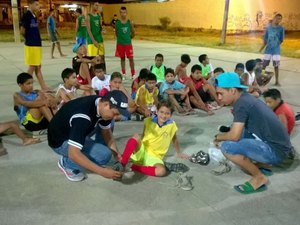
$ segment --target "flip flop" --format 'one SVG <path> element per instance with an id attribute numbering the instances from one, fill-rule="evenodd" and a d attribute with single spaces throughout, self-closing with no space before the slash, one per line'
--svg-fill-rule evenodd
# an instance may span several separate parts
<path id="1" fill-rule="evenodd" d="M 264 184 L 259 187 L 260 188 L 254 189 L 253 186 L 248 182 L 244 182 L 246 183 L 234 186 L 234 189 L 240 193 L 243 194 L 250 194 L 255 193 L 262 192 L 266 190 L 267 190 L 267 186 Z"/>
<path id="2" fill-rule="evenodd" d="M 258 169 L 266 176 L 272 176 L 273 174 L 272 170 L 269 170 L 271 169 L 261 167 L 261 168 Z"/>

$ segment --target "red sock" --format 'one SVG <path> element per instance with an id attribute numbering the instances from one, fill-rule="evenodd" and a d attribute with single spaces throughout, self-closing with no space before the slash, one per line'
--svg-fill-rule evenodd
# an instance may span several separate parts
<path id="1" fill-rule="evenodd" d="M 121 163 L 124 167 L 127 164 L 130 157 L 132 153 L 136 150 L 138 143 L 136 139 L 132 138 L 130 138 L 127 142 L 127 143 L 124 150 L 121 161 Z"/>
<path id="2" fill-rule="evenodd" d="M 136 165 L 134 163 L 131 167 L 132 170 L 135 171 L 151 176 L 156 176 L 155 171 L 155 167 L 153 166 L 148 166 Z"/>
<path id="3" fill-rule="evenodd" d="M 135 74 L 135 70 L 133 69 L 131 69 L 131 75 L 134 76 Z"/>
<path id="4" fill-rule="evenodd" d="M 122 69 L 122 75 L 125 75 L 126 74 L 126 70 L 124 69 Z"/>

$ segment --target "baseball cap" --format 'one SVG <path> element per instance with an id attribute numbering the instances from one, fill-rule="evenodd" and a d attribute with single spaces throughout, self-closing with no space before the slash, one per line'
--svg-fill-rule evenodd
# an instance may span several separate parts
<path id="1" fill-rule="evenodd" d="M 108 99 L 112 105 L 116 107 L 120 113 L 121 114 L 126 117 L 129 117 L 130 115 L 127 109 L 128 107 L 128 99 L 127 97 L 122 91 L 118 90 L 112 90 L 114 91 L 110 91 L 102 97 L 105 99 Z"/>
<path id="2" fill-rule="evenodd" d="M 233 72 L 225 72 L 227 73 L 223 73 L 216 77 L 216 87 L 223 88 L 238 88 L 247 89 L 248 87 L 244 85 L 241 85 L 241 82 L 239 77 L 238 74 L 237 74 Z"/>
<path id="3" fill-rule="evenodd" d="M 82 43 L 78 43 L 74 45 L 72 49 L 73 53 L 77 53 L 78 48 L 82 45 Z"/>

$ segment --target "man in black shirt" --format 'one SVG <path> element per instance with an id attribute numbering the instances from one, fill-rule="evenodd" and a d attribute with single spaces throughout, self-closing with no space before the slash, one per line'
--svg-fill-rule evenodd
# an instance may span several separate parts
<path id="1" fill-rule="evenodd" d="M 57 153 L 62 156 L 57 165 L 70 181 L 80 181 L 84 179 L 83 169 L 89 170 L 106 178 L 113 179 L 119 179 L 123 174 L 110 168 L 103 168 L 110 160 L 113 153 L 115 160 L 119 160 L 121 155 L 118 150 L 111 131 L 113 118 L 120 113 L 124 116 L 130 115 L 127 110 L 128 104 L 128 100 L 125 94 L 119 90 L 115 90 L 107 93 L 104 97 L 94 96 L 89 96 L 75 99 L 65 104 L 55 115 L 51 121 L 48 128 L 48 145 Z M 96 137 L 94 141 L 90 136 L 96 130 Z"/>
<path id="2" fill-rule="evenodd" d="M 224 73 L 219 75 L 216 79 L 217 94 L 220 101 L 225 105 L 233 105 L 233 123 L 229 132 L 216 134 L 214 142 L 220 148 L 225 157 L 246 171 L 252 176 L 250 180 L 244 184 L 235 186 L 234 189 L 243 194 L 248 194 L 266 190 L 268 181 L 267 175 L 270 175 L 272 171 L 265 167 L 280 163 L 290 155 L 292 148 L 289 136 L 286 129 L 279 120 L 275 114 L 263 102 L 243 91 L 248 87 L 240 84 L 240 79 L 236 73 Z"/>

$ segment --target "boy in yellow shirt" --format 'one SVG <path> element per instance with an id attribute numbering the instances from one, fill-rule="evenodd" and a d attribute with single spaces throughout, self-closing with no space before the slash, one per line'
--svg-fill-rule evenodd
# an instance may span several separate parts
<path id="1" fill-rule="evenodd" d="M 175 121 L 171 119 L 174 109 L 171 102 L 167 100 L 162 100 L 158 105 L 158 110 L 156 116 L 144 119 L 144 130 L 141 138 L 137 134 L 128 140 L 120 162 L 124 168 L 130 159 L 134 162 L 130 169 L 151 176 L 155 176 L 160 177 L 166 175 L 167 170 L 181 172 L 186 172 L 189 168 L 182 163 L 174 164 L 177 168 L 171 168 L 166 164 L 170 164 L 162 161 L 169 148 L 171 142 L 173 142 L 176 151 L 177 157 L 185 159 L 190 156 L 180 152 L 180 146 L 176 135 L 177 127 Z"/>
<path id="2" fill-rule="evenodd" d="M 157 79 L 155 74 L 151 73 L 149 73 L 146 79 L 146 83 L 140 87 L 137 91 L 135 99 L 135 103 L 137 107 L 136 111 L 146 117 L 148 117 L 156 113 L 156 110 L 158 102 L 158 94 L 159 92 L 157 86 L 156 88 Z"/>

